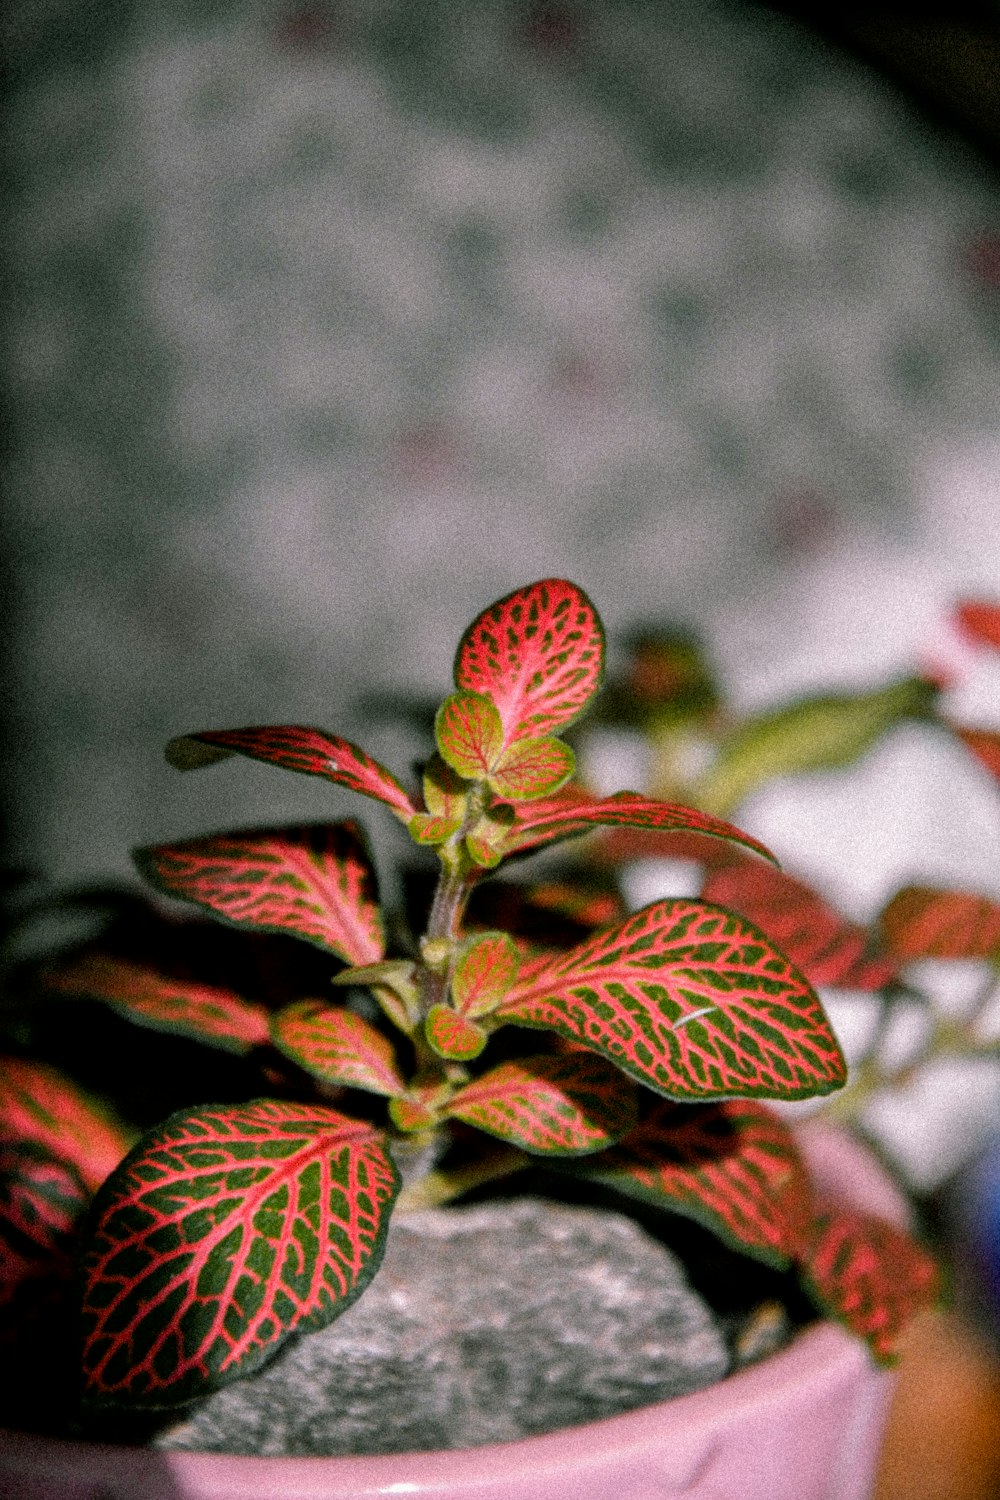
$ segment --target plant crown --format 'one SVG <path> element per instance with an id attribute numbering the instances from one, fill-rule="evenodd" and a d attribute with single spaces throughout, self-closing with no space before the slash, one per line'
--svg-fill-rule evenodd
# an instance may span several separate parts
<path id="1" fill-rule="evenodd" d="M 927 712 L 931 689 L 916 678 L 869 695 L 848 714 L 838 699 L 814 699 L 734 731 L 700 789 L 700 808 L 632 792 L 597 798 L 574 778 L 574 751 L 561 735 L 590 705 L 604 678 L 604 628 L 589 598 L 569 581 L 546 578 L 487 607 L 462 636 L 418 796 L 355 744 L 315 728 L 288 726 L 203 731 L 171 741 L 167 759 L 188 770 L 238 754 L 337 783 L 383 804 L 437 860 L 438 880 L 424 931 L 409 941 L 382 913 L 365 837 L 352 821 L 253 829 L 140 849 L 135 861 L 150 884 L 246 931 L 296 937 L 330 958 L 333 990 L 270 1008 L 227 987 L 171 977 L 154 966 L 90 948 L 50 970 L 49 987 L 102 1000 L 135 1020 L 258 1060 L 271 1089 L 248 1101 L 182 1109 L 134 1143 L 45 1065 L 13 1058 L 3 1080 L 4 1150 L 14 1158 L 2 1219 L 37 1249 L 62 1245 L 92 1192 L 82 1274 L 83 1367 L 90 1400 L 144 1407 L 176 1405 L 257 1369 L 289 1335 L 323 1327 L 357 1299 L 379 1267 L 391 1213 L 442 1202 L 540 1159 L 703 1223 L 732 1247 L 778 1268 L 794 1267 L 819 1309 L 867 1339 L 876 1359 L 891 1362 L 911 1311 L 936 1296 L 936 1272 L 927 1254 L 895 1227 L 829 1203 L 811 1181 L 790 1129 L 768 1103 L 832 1094 L 846 1084 L 846 1063 L 813 983 L 891 991 L 904 952 L 928 952 L 970 923 L 992 955 L 1000 944 L 1000 913 L 910 890 L 888 908 L 882 952 L 801 884 L 777 870 L 767 850 L 720 815 L 764 774 L 851 759 L 901 715 Z M 703 859 L 709 876 L 702 896 L 658 900 L 631 914 L 591 876 L 569 884 L 498 885 L 491 916 L 468 904 L 479 883 L 510 858 L 602 827 L 606 859 L 619 839 Z M 648 642 L 634 654 L 634 682 L 611 686 L 612 705 L 660 704 L 662 730 L 716 712 L 716 699 L 689 641 L 672 650 Z M 28 1278 L 33 1260 L 25 1249 L 11 1276 Z"/>

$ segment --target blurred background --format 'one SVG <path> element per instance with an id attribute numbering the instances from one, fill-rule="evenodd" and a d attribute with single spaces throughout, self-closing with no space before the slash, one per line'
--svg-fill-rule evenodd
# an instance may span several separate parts
<path id="1" fill-rule="evenodd" d="M 590 591 L 611 629 L 681 619 L 706 634 L 734 701 L 747 708 L 804 687 L 864 685 L 916 665 L 952 676 L 955 713 L 1000 728 L 1000 678 L 966 659 L 946 620 L 956 595 L 1000 596 L 1000 7 L 861 11 L 727 0 L 537 4 L 507 0 L 9 0 L 6 11 L 4 447 L 7 857 L 58 884 L 128 876 L 131 845 L 328 810 L 331 792 L 246 762 L 190 779 L 164 765 L 162 743 L 181 731 L 274 721 L 314 723 L 357 738 L 401 769 L 419 746 L 385 704 L 444 692 L 457 633 L 486 602 L 537 576 L 567 575 Z M 836 786 L 761 798 L 740 819 L 861 919 L 906 878 L 965 883 L 1000 897 L 1000 802 L 994 785 L 954 748 L 902 732 L 879 750 L 852 788 L 853 823 Z M 1000 1078 L 973 1099 L 980 1136 L 1000 1114 Z M 956 1165 L 946 1154 L 912 1170 L 928 1192 Z"/>
<path id="2" fill-rule="evenodd" d="M 162 763 L 163 740 L 186 729 L 282 719 L 362 733 L 359 699 L 377 689 L 441 692 L 458 631 L 484 603 L 532 577 L 565 573 L 589 589 L 613 628 L 667 614 L 706 627 L 744 694 L 776 691 L 798 676 L 862 677 L 936 643 L 942 608 L 953 592 L 1000 588 L 1000 192 L 987 129 L 963 135 L 814 24 L 759 4 L 706 0 L 547 5 L 400 0 L 13 1 L 6 10 L 7 136 L 6 538 L 11 565 L 11 854 L 61 880 L 126 871 L 128 846 L 246 817 L 248 795 L 263 814 L 315 811 L 326 794 L 247 765 L 206 778 L 179 778 Z"/>

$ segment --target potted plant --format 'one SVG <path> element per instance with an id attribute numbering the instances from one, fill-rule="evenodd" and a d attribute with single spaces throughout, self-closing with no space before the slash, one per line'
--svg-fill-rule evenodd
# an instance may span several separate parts
<path id="1" fill-rule="evenodd" d="M 638 831 L 702 853 L 710 845 L 744 852 L 755 868 L 770 869 L 769 850 L 715 813 L 628 791 L 597 798 L 574 780 L 574 751 L 561 735 L 598 693 L 604 672 L 604 629 L 586 594 L 565 580 L 547 579 L 518 590 L 484 610 L 461 637 L 452 692 L 440 706 L 419 797 L 357 746 L 320 730 L 291 726 L 196 732 L 171 742 L 167 758 L 184 770 L 241 755 L 334 782 L 382 803 L 436 861 L 437 881 L 419 936 L 386 921 L 362 832 L 351 822 L 241 831 L 141 849 L 136 863 L 153 886 L 253 935 L 303 939 L 334 969 L 332 995 L 297 994 L 269 1007 L 227 985 L 93 944 L 46 970 L 49 990 L 94 997 L 146 1026 L 182 1032 L 249 1058 L 261 1080 L 256 1097 L 184 1107 L 134 1142 L 65 1078 L 27 1056 L 11 1056 L 3 1072 L 7 1302 L 33 1309 L 68 1270 L 79 1239 L 82 1373 L 89 1402 L 157 1412 L 216 1391 L 261 1369 L 288 1340 L 331 1323 L 357 1300 L 379 1270 L 391 1219 L 518 1176 L 541 1159 L 584 1181 L 695 1220 L 750 1260 L 794 1270 L 817 1312 L 848 1329 L 818 1325 L 769 1361 L 671 1404 L 498 1449 L 355 1459 L 245 1459 L 95 1450 L 100 1483 L 183 1494 L 456 1495 L 715 1493 L 765 1494 L 862 1496 L 884 1383 L 874 1367 L 891 1363 L 908 1317 L 938 1294 L 934 1264 L 899 1226 L 899 1204 L 868 1163 L 821 1139 L 803 1144 L 769 1104 L 833 1095 L 848 1078 L 842 1052 L 812 983 L 765 931 L 729 905 L 700 897 L 663 898 L 629 914 L 594 898 L 585 881 L 501 888 L 500 900 L 475 902 L 481 883 L 506 863 L 593 829 Z M 77 1449 L 40 1449 L 28 1438 L 16 1446 L 23 1490 L 76 1483 Z"/>

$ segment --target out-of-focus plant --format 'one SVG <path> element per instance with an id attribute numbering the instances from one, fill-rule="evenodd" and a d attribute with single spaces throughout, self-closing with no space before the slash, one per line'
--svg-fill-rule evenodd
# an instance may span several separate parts
<path id="1" fill-rule="evenodd" d="M 714 853 L 674 838 L 640 844 L 625 830 L 607 836 L 589 855 L 611 870 L 651 854 L 690 856 L 704 865 L 700 896 L 740 914 L 760 927 L 816 986 L 869 993 L 875 1013 L 868 1040 L 846 1087 L 824 1106 L 835 1117 L 857 1123 L 874 1096 L 906 1087 L 931 1063 L 943 1057 L 1000 1057 L 995 1011 L 1000 995 L 1000 902 L 971 890 L 912 885 L 899 889 L 867 925 L 850 921 L 810 886 L 779 869 L 719 845 Z M 609 685 L 602 709 L 605 723 L 640 731 L 648 751 L 650 791 L 720 815 L 731 816 L 750 795 L 776 779 L 851 765 L 903 722 L 916 721 L 963 744 L 993 778 L 1000 780 L 1000 733 L 955 722 L 940 711 L 940 685 L 921 675 L 905 676 L 866 692 L 805 696 L 744 717 L 728 707 L 697 640 L 688 634 L 649 631 L 634 637 L 621 675 Z M 908 966 L 924 959 L 979 960 L 985 965 L 982 985 L 960 1016 L 938 1013 Z M 968 640 L 984 651 L 1000 651 L 1000 605 L 969 599 L 956 606 L 955 621 Z M 888 1040 L 900 1011 L 923 1009 L 922 1035 L 899 1061 Z"/>

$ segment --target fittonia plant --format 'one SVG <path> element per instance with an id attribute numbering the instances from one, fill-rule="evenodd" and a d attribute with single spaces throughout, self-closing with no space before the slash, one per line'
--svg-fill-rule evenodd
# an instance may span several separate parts
<path id="1" fill-rule="evenodd" d="M 171 742 L 167 758 L 184 770 L 239 754 L 332 781 L 381 802 L 440 863 L 426 930 L 402 952 L 389 952 L 365 840 L 353 822 L 249 830 L 141 850 L 136 862 L 152 885 L 245 929 L 294 935 L 330 956 L 333 991 L 270 1011 L 227 989 L 191 983 L 93 951 L 54 973 L 60 989 L 105 1000 L 139 1020 L 262 1058 L 262 1079 L 293 1063 L 301 1094 L 181 1110 L 137 1142 L 96 1191 L 83 1260 L 83 1364 L 90 1398 L 151 1408 L 181 1402 L 255 1370 L 290 1336 L 327 1325 L 362 1293 L 379 1266 L 391 1213 L 446 1200 L 541 1158 L 702 1222 L 742 1252 L 779 1267 L 796 1266 L 816 1305 L 868 1340 L 877 1359 L 890 1360 L 910 1311 L 935 1295 L 936 1274 L 926 1255 L 892 1226 L 826 1204 L 812 1187 L 790 1130 L 764 1102 L 826 1095 L 846 1082 L 845 1062 L 818 997 L 800 971 L 748 919 L 706 899 L 665 899 L 621 917 L 574 908 L 588 937 L 552 948 L 466 919 L 472 889 L 506 860 L 604 824 L 728 841 L 767 862 L 769 851 L 717 816 L 627 792 L 599 800 L 573 782 L 574 754 L 559 734 L 583 713 L 602 684 L 604 643 L 600 618 L 580 588 L 552 578 L 518 590 L 485 610 L 463 635 L 455 661 L 455 690 L 441 704 L 419 799 L 356 745 L 316 729 L 284 726 L 195 733 Z M 48 1071 L 24 1062 L 6 1092 L 21 1099 L 29 1152 L 20 1174 L 26 1213 L 59 1197 L 39 1165 L 54 1157 L 81 1164 L 82 1153 L 57 1123 L 54 1143 L 32 1135 L 39 1089 L 56 1087 Z M 515 1026 L 537 1034 L 537 1044 L 514 1049 L 492 1039 Z M 353 1114 L 336 1107 L 358 1091 L 373 1097 Z M 549 886 L 536 897 L 538 910 L 563 899 Z"/>

